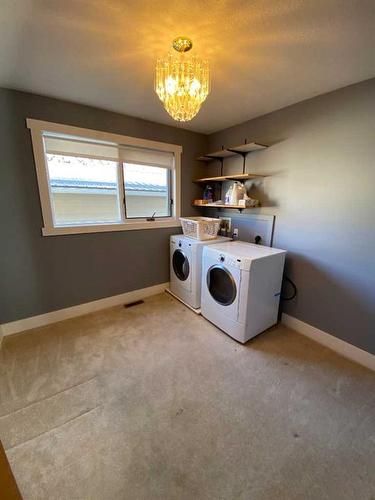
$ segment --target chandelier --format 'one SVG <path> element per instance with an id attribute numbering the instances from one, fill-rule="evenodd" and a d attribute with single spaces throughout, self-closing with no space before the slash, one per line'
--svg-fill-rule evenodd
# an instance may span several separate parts
<path id="1" fill-rule="evenodd" d="M 155 78 L 155 90 L 158 96 L 163 103 L 164 107 L 171 117 L 177 121 L 189 121 L 198 113 L 202 104 L 208 96 L 210 89 L 210 75 L 208 62 L 195 57 L 188 57 L 184 54 L 192 48 L 192 41 L 185 37 L 178 37 L 173 42 L 173 47 L 177 53 L 170 53 L 164 58 L 157 59 Z"/>

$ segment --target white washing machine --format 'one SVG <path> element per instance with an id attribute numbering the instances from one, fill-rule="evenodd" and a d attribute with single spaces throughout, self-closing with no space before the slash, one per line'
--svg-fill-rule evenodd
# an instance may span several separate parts
<path id="1" fill-rule="evenodd" d="M 179 234 L 170 237 L 170 287 L 169 292 L 184 303 L 198 312 L 200 312 L 201 298 L 201 279 L 202 251 L 204 247 L 221 242 L 228 242 L 231 238 L 219 237 L 212 240 L 201 241 Z"/>
<path id="2" fill-rule="evenodd" d="M 273 325 L 277 322 L 278 310 L 286 251 L 277 249 L 238 241 L 213 245 L 203 248 L 201 312 L 203 316 L 239 342 L 244 343 Z"/>

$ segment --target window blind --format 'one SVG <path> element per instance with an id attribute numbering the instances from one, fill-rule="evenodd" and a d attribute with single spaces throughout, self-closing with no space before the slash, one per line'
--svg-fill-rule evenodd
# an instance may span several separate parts
<path id="1" fill-rule="evenodd" d="M 159 166 L 171 169 L 174 168 L 174 153 L 157 150 L 96 142 L 78 138 L 70 138 L 44 135 L 45 152 L 49 154 L 99 159 L 112 161 L 153 166 Z"/>
<path id="2" fill-rule="evenodd" d="M 126 163 L 149 165 L 150 166 L 159 166 L 171 169 L 174 167 L 174 157 L 173 153 L 142 148 L 122 146 L 120 147 L 121 155 L 121 160 Z"/>
<path id="3" fill-rule="evenodd" d="M 47 136 L 44 135 L 45 153 L 69 156 L 91 158 L 115 161 L 119 161 L 119 153 L 117 145 L 112 145 L 76 139 L 71 139 Z"/>

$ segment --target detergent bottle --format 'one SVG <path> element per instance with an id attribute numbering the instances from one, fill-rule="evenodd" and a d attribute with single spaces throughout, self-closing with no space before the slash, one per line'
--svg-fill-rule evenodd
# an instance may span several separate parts
<path id="1" fill-rule="evenodd" d="M 233 185 L 230 185 L 225 195 L 225 204 L 227 205 L 229 205 L 233 202 L 231 201 L 232 199 Z"/>
<path id="2" fill-rule="evenodd" d="M 237 181 L 235 181 L 232 188 L 230 204 L 234 205 L 238 205 L 239 200 L 243 199 L 245 192 L 245 188 L 243 184 Z"/>

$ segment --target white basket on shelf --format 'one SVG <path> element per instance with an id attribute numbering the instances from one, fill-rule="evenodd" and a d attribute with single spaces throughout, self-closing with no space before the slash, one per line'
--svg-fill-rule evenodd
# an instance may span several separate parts
<path id="1" fill-rule="evenodd" d="M 190 217 L 180 218 L 184 235 L 193 238 L 200 240 L 206 240 L 215 239 L 217 236 L 219 231 L 221 220 L 216 218 L 204 217 Z"/>

